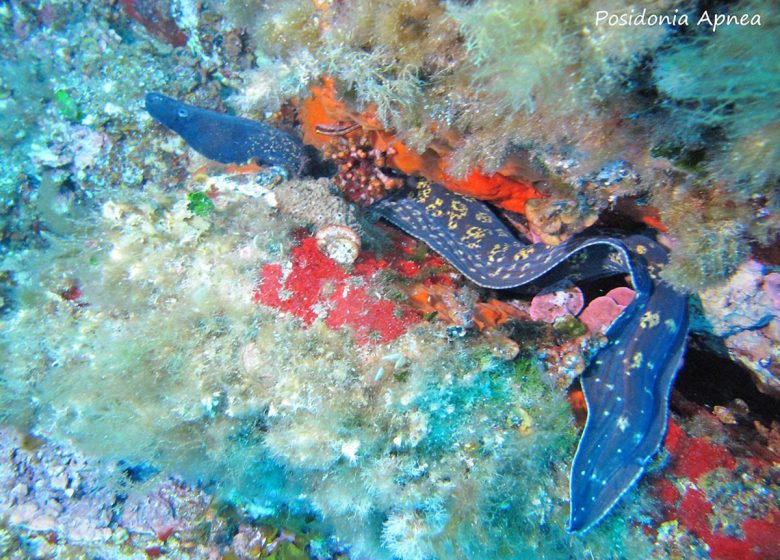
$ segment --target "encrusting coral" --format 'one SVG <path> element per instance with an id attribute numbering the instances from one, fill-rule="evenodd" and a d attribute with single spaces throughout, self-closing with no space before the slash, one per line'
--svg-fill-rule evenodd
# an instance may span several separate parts
<path id="1" fill-rule="evenodd" d="M 386 196 L 403 185 L 403 179 L 388 176 L 381 168 L 386 167 L 387 155 L 396 153 L 392 147 L 385 151 L 372 147 L 367 137 L 363 136 L 356 138 L 345 133 L 337 135 L 333 142 L 324 148 L 324 156 L 334 162 L 337 168 L 337 173 L 333 180 L 349 201 L 367 206 Z"/>

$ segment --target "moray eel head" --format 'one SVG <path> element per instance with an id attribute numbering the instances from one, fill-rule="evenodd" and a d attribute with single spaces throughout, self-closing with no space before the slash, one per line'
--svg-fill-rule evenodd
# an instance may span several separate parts
<path id="1" fill-rule="evenodd" d="M 145 95 L 146 110 L 153 118 L 166 127 L 181 136 L 188 145 L 207 158 L 223 163 L 242 164 L 252 160 L 261 165 L 276 165 L 285 167 L 294 174 L 302 173 L 307 162 L 307 154 L 302 143 L 298 138 L 264 123 L 213 111 L 187 104 L 153 91 Z"/>
<path id="2" fill-rule="evenodd" d="M 178 130 L 187 125 L 187 120 L 191 118 L 192 112 L 188 106 L 174 99 L 158 93 L 152 92 L 145 95 L 145 107 L 148 113 L 159 122 L 171 130 Z"/>

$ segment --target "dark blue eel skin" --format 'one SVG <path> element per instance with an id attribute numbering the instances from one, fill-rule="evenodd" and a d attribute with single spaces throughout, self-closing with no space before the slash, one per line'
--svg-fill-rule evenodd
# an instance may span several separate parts
<path id="1" fill-rule="evenodd" d="M 576 235 L 557 247 L 529 243 L 507 227 L 485 202 L 448 191 L 444 186 L 409 177 L 404 193 L 381 200 L 370 209 L 410 235 L 425 242 L 474 283 L 486 288 L 537 291 L 563 280 L 582 281 L 629 273 L 637 296 L 607 330 L 607 344 L 598 351 L 580 379 L 589 413 L 573 462 L 570 480 L 570 515 L 568 531 L 582 534 L 590 529 L 604 517 L 642 474 L 645 466 L 659 448 L 665 435 L 671 386 L 682 361 L 688 330 L 687 296 L 677 293 L 657 276 L 667 261 L 667 252 L 651 238 L 641 235 Z M 183 137 L 197 152 L 223 163 L 243 163 L 254 157 L 259 163 L 280 164 L 295 169 L 302 169 L 303 151 L 299 141 L 264 124 L 197 108 L 155 93 L 146 95 L 147 108 L 152 116 Z"/>
<path id="2" fill-rule="evenodd" d="M 260 165 L 276 165 L 285 167 L 294 174 L 300 173 L 304 165 L 304 147 L 302 142 L 293 136 L 268 125 L 260 122 L 224 114 L 190 105 L 158 93 L 148 93 L 145 97 L 145 107 L 148 113 L 159 122 L 182 137 L 190 147 L 209 159 L 222 163 L 246 163 L 252 158 Z"/>

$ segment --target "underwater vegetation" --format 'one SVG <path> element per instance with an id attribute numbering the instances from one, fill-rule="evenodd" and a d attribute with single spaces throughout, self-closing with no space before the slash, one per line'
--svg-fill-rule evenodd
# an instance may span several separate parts
<path id="1" fill-rule="evenodd" d="M 531 356 L 513 364 L 496 359 L 478 340 L 446 340 L 427 328 L 413 328 L 388 345 L 371 342 L 361 352 L 352 340 L 351 327 L 335 331 L 318 319 L 307 330 L 294 318 L 252 301 L 259 264 L 288 266 L 290 223 L 240 195 L 223 192 L 207 219 L 190 212 L 187 199 L 160 194 L 156 204 L 137 205 L 120 199 L 106 202 L 94 235 L 62 246 L 58 257 L 51 252 L 19 254 L 29 276 L 18 276 L 25 312 L 6 318 L 8 330 L 25 336 L 3 340 L 6 359 L 2 395 L 5 420 L 78 442 L 81 447 L 106 459 L 153 463 L 157 468 L 175 470 L 191 480 L 210 481 L 213 490 L 263 516 L 272 516 L 283 507 L 322 514 L 323 523 L 351 543 L 356 556 L 422 558 L 463 554 L 508 557 L 539 551 L 556 554 L 588 548 L 607 552 L 628 530 L 621 520 L 609 520 L 585 541 L 565 535 L 567 461 L 576 437 L 567 403 Z M 78 284 L 78 295 L 58 297 L 62 285 Z M 373 273 L 360 281 L 370 288 L 379 278 Z M 240 236 L 223 236 L 223 230 L 248 232 Z M 261 228 L 263 241 L 253 241 L 255 227 Z M 327 299 L 318 311 L 330 318 Z"/>
<path id="2" fill-rule="evenodd" d="M 712 34 L 701 33 L 671 46 L 658 55 L 654 71 L 659 90 L 668 96 L 666 108 L 677 128 L 666 142 L 673 152 L 672 158 L 684 160 L 686 152 L 701 152 L 693 160 L 697 176 L 669 192 L 665 204 L 660 195 L 654 197 L 665 221 L 693 234 L 679 237 L 680 246 L 672 258 L 672 266 L 666 273 L 669 280 L 681 285 L 699 287 L 731 275 L 749 254 L 748 240 L 764 245 L 772 243 L 777 233 L 780 204 L 778 197 L 780 133 L 777 123 L 780 116 L 780 84 L 770 77 L 779 71 L 780 46 L 776 39 L 780 31 L 780 9 L 775 2 L 758 1 L 740 3 L 739 10 L 761 14 L 767 21 L 760 27 L 729 27 Z"/>
<path id="3" fill-rule="evenodd" d="M 432 1 L 382 2 L 353 1 L 319 6 L 306 0 L 288 0 L 269 10 L 251 3 L 231 2 L 215 8 L 245 27 L 258 46 L 258 70 L 246 74 L 247 83 L 234 100 L 243 110 L 274 110 L 284 98 L 305 98 L 323 83 L 332 85 L 343 108 L 330 103 L 313 113 L 304 103 L 303 130 L 318 124 L 333 124 L 348 117 L 369 130 L 381 128 L 395 135 L 394 148 L 405 155 L 399 169 L 442 182 L 442 172 L 455 182 L 477 171 L 533 183 L 537 192 L 568 210 L 566 237 L 592 224 L 596 215 L 622 199 L 640 201 L 637 211 L 651 225 L 666 229 L 676 245 L 664 277 L 680 289 L 696 290 L 724 279 L 750 254 L 750 244 L 771 244 L 778 233 L 776 152 L 780 143 L 777 127 L 777 5 L 769 1 L 750 1 L 720 6 L 724 13 L 761 13 L 762 26 L 720 28 L 717 33 L 698 27 L 594 25 L 595 11 L 689 14 L 696 21 L 696 7 L 686 2 L 664 1 L 591 3 L 517 1 L 443 2 Z M 560 226 L 553 212 L 527 217 L 538 232 L 554 240 Z"/>
<path id="4" fill-rule="evenodd" d="M 727 144 L 719 146 L 710 164 L 718 177 L 740 181 L 747 197 L 760 193 L 779 178 L 776 122 L 780 116 L 780 84 L 770 76 L 775 76 L 780 69 L 776 54 L 780 54 L 776 40 L 778 8 L 775 3 L 756 0 L 740 4 L 743 11 L 764 15 L 766 22 L 760 27 L 729 27 L 709 36 L 700 33 L 665 50 L 657 57 L 654 70 L 659 88 L 674 101 L 674 118 L 685 122 L 694 134 L 716 126 L 726 138 Z"/>
<path id="5" fill-rule="evenodd" d="M 780 426 L 734 401 L 710 410 L 666 406 L 686 331 L 660 319 L 673 312 L 683 318 L 690 293 L 697 327 L 776 388 L 778 300 L 776 262 L 770 262 L 778 229 L 777 118 L 777 5 L 765 0 L 706 3 L 721 10 L 762 12 L 762 27 L 687 28 L 598 26 L 595 10 L 695 13 L 701 6 L 674 0 L 585 2 L 385 0 L 245 2 L 134 1 L 88 6 L 70 0 L 42 3 L 22 1 L 0 5 L 0 42 L 9 55 L 0 65 L 0 139 L 3 237 L 0 241 L 0 420 L 32 440 L 72 446 L 87 457 L 91 479 L 75 491 L 80 462 L 45 453 L 47 444 L 2 443 L 15 460 L 0 471 L 8 495 L 0 504 L 0 552 L 17 557 L 89 540 L 76 526 L 81 511 L 111 552 L 77 548 L 67 554 L 142 557 L 225 557 L 434 559 L 439 558 L 757 558 L 777 553 L 777 454 Z M 151 531 L 141 493 L 172 475 L 192 491 L 211 530 L 172 500 L 182 526 Z M 633 477 L 609 477 L 603 491 L 589 477 L 616 463 L 631 433 L 646 435 L 626 473 L 648 472 L 613 509 Z M 599 371 L 609 373 L 623 399 L 655 411 L 624 419 L 612 391 L 597 387 Z M 400 198 L 428 180 L 449 212 L 441 215 L 419 199 Z M 601 501 L 579 525 L 587 534 L 566 532 L 571 502 Z M 621 234 L 595 239 L 585 228 L 604 223 L 657 238 L 647 244 Z M 583 280 L 614 271 L 632 275 L 635 290 Z M 500 213 L 502 225 L 471 232 L 480 210 Z M 92 493 L 126 474 L 135 492 Z M 232 161 L 238 153 L 273 165 L 216 165 L 203 157 Z M 484 288 L 517 286 L 541 274 L 528 294 Z M 590 420 L 578 449 L 586 402 L 603 420 Z M 381 213 L 421 240 L 416 241 L 377 219 Z M 198 117 L 192 127 L 176 120 L 181 108 Z M 654 454 L 669 419 L 668 436 L 660 454 Z M 582 373 L 586 400 L 571 380 Z M 245 142 L 228 146 L 237 129 Z"/>

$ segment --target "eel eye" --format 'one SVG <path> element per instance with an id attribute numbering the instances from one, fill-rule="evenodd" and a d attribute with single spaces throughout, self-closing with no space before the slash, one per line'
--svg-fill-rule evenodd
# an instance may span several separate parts
<path id="1" fill-rule="evenodd" d="M 178 116 L 181 118 L 185 118 L 189 116 L 189 111 L 185 108 L 179 108 L 177 112 Z"/>

